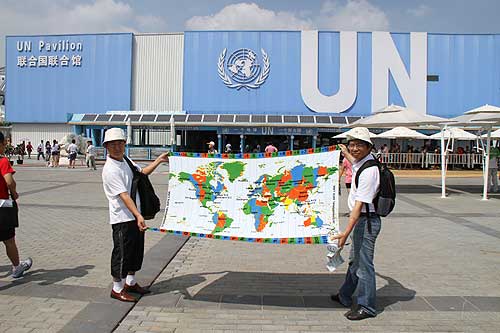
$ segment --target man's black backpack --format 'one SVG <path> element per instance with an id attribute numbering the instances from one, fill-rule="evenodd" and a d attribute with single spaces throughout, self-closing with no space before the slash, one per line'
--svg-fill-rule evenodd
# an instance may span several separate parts
<path id="1" fill-rule="evenodd" d="M 379 191 L 373 202 L 377 215 L 384 217 L 390 214 L 395 206 L 396 192 L 395 183 L 395 179 L 393 174 L 386 165 L 382 164 L 376 159 L 372 159 L 365 162 L 356 173 L 355 182 L 357 189 L 359 181 L 359 177 L 362 171 L 370 167 L 377 166 L 379 170 L 380 176 L 380 184 Z"/>
<path id="2" fill-rule="evenodd" d="M 135 203 L 135 200 L 137 191 L 139 192 L 141 208 L 141 214 L 145 220 L 149 220 L 154 218 L 156 213 L 160 212 L 160 200 L 155 193 L 152 185 L 148 177 L 148 176 L 137 170 L 137 169 L 125 155 L 124 158 L 131 169 L 133 173 L 133 177 L 131 193 L 131 196 Z"/>

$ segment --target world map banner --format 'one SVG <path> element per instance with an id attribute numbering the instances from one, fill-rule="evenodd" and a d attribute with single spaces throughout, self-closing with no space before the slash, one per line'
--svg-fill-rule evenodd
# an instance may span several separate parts
<path id="1" fill-rule="evenodd" d="M 166 210 L 160 231 L 206 238 L 229 240 L 237 240 L 260 243 L 321 244 L 327 243 L 327 235 L 331 232 L 335 233 L 339 232 L 338 215 L 338 176 L 340 152 L 333 147 L 324 147 L 315 149 L 282 152 L 270 154 L 214 154 L 176 153 L 169 157 L 170 172 Z"/>

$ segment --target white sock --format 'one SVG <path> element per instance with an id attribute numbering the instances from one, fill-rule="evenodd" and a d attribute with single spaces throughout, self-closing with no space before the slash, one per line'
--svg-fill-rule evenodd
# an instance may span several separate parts
<path id="1" fill-rule="evenodd" d="M 123 281 L 117 281 L 119 282 L 113 281 L 113 291 L 117 293 L 119 293 L 123 290 L 124 284 L 123 286 Z"/>
<path id="2" fill-rule="evenodd" d="M 126 280 L 126 284 L 130 286 L 134 286 L 136 284 L 135 275 L 127 275 Z"/>

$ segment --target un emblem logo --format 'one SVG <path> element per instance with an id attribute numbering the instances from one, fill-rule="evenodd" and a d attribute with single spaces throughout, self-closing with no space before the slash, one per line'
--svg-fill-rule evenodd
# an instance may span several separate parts
<path id="1" fill-rule="evenodd" d="M 227 49 L 224 49 L 219 56 L 218 65 L 218 72 L 219 76 L 226 86 L 230 88 L 235 88 L 238 90 L 245 87 L 247 90 L 259 88 L 265 81 L 269 75 L 270 69 L 270 64 L 268 54 L 261 48 L 262 58 L 262 65 L 258 60 L 257 55 L 253 50 L 244 48 L 235 51 L 229 56 L 226 63 L 226 55 Z"/>

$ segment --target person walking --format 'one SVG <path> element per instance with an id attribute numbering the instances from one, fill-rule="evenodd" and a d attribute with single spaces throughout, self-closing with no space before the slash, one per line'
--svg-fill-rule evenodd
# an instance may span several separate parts
<path id="1" fill-rule="evenodd" d="M 52 161 L 52 167 L 59 167 L 60 151 L 60 146 L 57 141 L 54 138 L 51 151 Z"/>
<path id="2" fill-rule="evenodd" d="M 28 159 L 31 159 L 31 154 L 33 150 L 33 147 L 30 141 L 28 141 L 28 144 L 26 146 L 26 150 L 28 155 Z"/>
<path id="3" fill-rule="evenodd" d="M 71 144 L 69 144 L 66 150 L 68 153 L 68 157 L 69 163 L 68 168 L 75 168 L 76 159 L 78 151 L 78 147 L 76 144 L 76 140 L 74 139 L 72 139 Z"/>
<path id="4" fill-rule="evenodd" d="M 500 149 L 497 147 L 493 147 L 490 151 L 489 167 L 488 176 L 488 191 L 491 192 L 498 192 L 499 188 L 498 183 L 498 163 L 500 155 Z"/>
<path id="5" fill-rule="evenodd" d="M 46 141 L 45 146 L 45 158 L 47 165 L 47 167 L 50 167 L 51 165 L 51 153 L 52 147 L 50 143 L 50 141 Z"/>
<path id="6" fill-rule="evenodd" d="M 44 161 L 45 159 L 44 149 L 45 149 L 43 140 L 42 139 L 40 143 L 37 147 L 37 160 L 41 159 L 40 158 L 41 155 Z"/>
<path id="7" fill-rule="evenodd" d="M 2 224 L 8 222 L 0 220 L 0 239 L 4 244 L 7 256 L 10 260 L 12 265 L 12 271 L 11 276 L 14 278 L 19 278 L 23 276 L 25 272 L 31 268 L 33 262 L 31 258 L 27 258 L 26 260 L 20 261 L 18 248 L 15 239 L 15 227 L 3 227 Z M 1 206 L 6 204 L 9 199 L 17 200 L 19 196 L 16 189 L 16 183 L 13 177 L 14 171 L 8 159 L 4 156 L 7 143 L 2 132 L 0 132 L 0 182 L 0 198 Z"/>
<path id="8" fill-rule="evenodd" d="M 103 187 L 106 196 L 109 202 L 109 222 L 112 227 L 113 248 L 111 258 L 111 273 L 113 280 L 113 285 L 110 297 L 125 302 L 138 302 L 137 298 L 131 295 L 130 292 L 142 295 L 150 293 L 149 289 L 141 287 L 136 281 L 135 274 L 141 269 L 144 253 L 144 232 L 148 228 L 141 213 L 139 193 L 137 191 L 135 199 L 131 199 L 131 193 L 133 173 L 125 158 L 126 134 L 121 128 L 112 128 L 105 131 L 104 145 L 108 153 L 102 173 Z M 168 152 L 160 155 L 157 159 L 142 169 L 132 161 L 129 161 L 144 174 L 149 175 L 163 162 L 168 162 Z"/>
<path id="9" fill-rule="evenodd" d="M 95 146 L 93 145 L 91 140 L 90 139 L 87 143 L 88 147 L 87 145 L 86 154 L 87 166 L 93 169 L 94 170 L 96 170 L 96 161 L 95 163 L 96 151 Z"/>
<path id="10" fill-rule="evenodd" d="M 373 202 L 379 190 L 380 184 L 380 176 L 378 167 L 368 167 L 359 174 L 359 183 L 353 182 L 348 199 L 350 214 L 347 227 L 333 238 L 338 240 L 339 247 L 343 248 L 352 231 L 352 242 L 347 273 L 343 284 L 337 294 L 331 296 L 332 300 L 339 303 L 345 307 L 351 307 L 353 303 L 352 299 L 354 292 L 358 290 L 356 306 L 344 315 L 350 320 L 361 320 L 376 316 L 376 289 L 375 270 L 373 260 L 376 240 L 381 228 L 381 218 L 376 214 Z M 339 145 L 344 156 L 352 163 L 353 176 L 354 180 L 358 171 L 364 163 L 375 158 L 370 153 L 372 145 L 368 129 L 359 127 L 354 129 L 348 137 L 348 149 L 343 145 Z"/>

